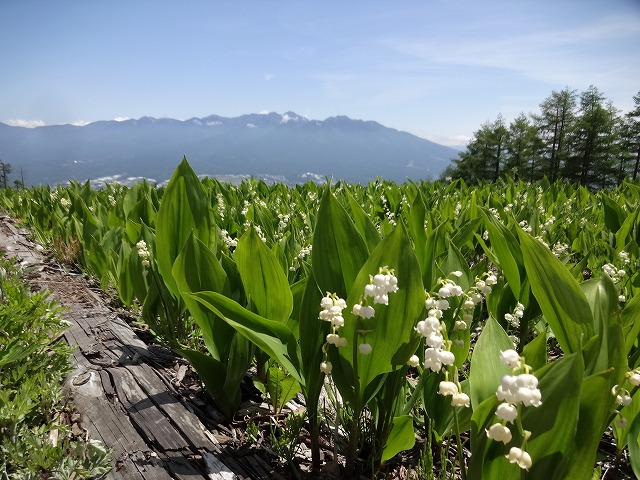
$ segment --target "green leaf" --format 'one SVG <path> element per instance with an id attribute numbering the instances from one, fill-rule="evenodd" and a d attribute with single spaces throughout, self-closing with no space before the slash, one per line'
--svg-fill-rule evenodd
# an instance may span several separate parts
<path id="1" fill-rule="evenodd" d="M 353 222 L 328 187 L 322 196 L 313 237 L 312 261 L 314 277 L 322 293 L 330 292 L 338 294 L 342 299 L 346 297 L 357 275 L 368 256 L 368 251 L 365 243 Z"/>
<path id="2" fill-rule="evenodd" d="M 299 329 L 303 376 L 305 381 L 304 391 L 310 416 L 316 414 L 318 407 L 318 400 L 324 381 L 324 374 L 320 372 L 320 364 L 323 360 L 324 354 L 322 349 L 326 336 L 330 330 L 330 323 L 319 320 L 320 303 L 323 296 L 316 284 L 312 271 L 307 280 L 299 315 Z"/>
<path id="3" fill-rule="evenodd" d="M 178 349 L 178 353 L 187 359 L 194 368 L 210 394 L 216 402 L 227 419 L 231 420 L 240 403 L 241 398 L 240 389 L 237 390 L 237 395 L 231 397 L 225 390 L 225 385 L 227 372 L 226 365 L 210 356 L 194 350 L 184 349 Z"/>
<path id="4" fill-rule="evenodd" d="M 236 302 L 220 294 L 213 292 L 200 292 L 185 295 L 196 300 L 222 318 L 239 333 L 250 341 L 285 368 L 299 382 L 304 386 L 304 381 L 300 374 L 300 361 L 297 340 L 291 331 L 281 322 L 264 318 L 244 308 Z"/>
<path id="5" fill-rule="evenodd" d="M 569 271 L 553 254 L 550 250 L 537 240 L 518 229 L 525 267 L 530 282 L 532 291 L 540 307 L 560 346 L 565 353 L 572 353 L 580 350 L 580 345 L 586 343 L 595 333 L 593 316 L 586 298 L 579 285 Z"/>
<path id="6" fill-rule="evenodd" d="M 244 289 L 249 301 L 254 304 L 258 314 L 271 320 L 286 322 L 290 317 L 293 307 L 293 298 L 286 275 L 277 259 L 260 238 L 252 226 L 239 240 L 234 254 L 234 258 L 243 283 Z"/>
<path id="7" fill-rule="evenodd" d="M 411 206 L 408 216 L 407 221 L 409 231 L 414 244 L 415 252 L 422 270 L 424 271 L 425 266 L 430 259 L 427 259 L 426 247 L 427 245 L 427 232 L 425 224 L 426 218 L 426 209 L 422 193 L 418 191 Z"/>
<path id="8" fill-rule="evenodd" d="M 618 306 L 618 293 L 612 281 L 606 274 L 601 277 L 589 279 L 581 284 L 582 289 L 588 302 L 593 315 L 595 329 L 595 333 L 599 334 L 607 327 L 610 316 Z"/>
<path id="9" fill-rule="evenodd" d="M 173 263 L 180 253 L 185 243 L 192 233 L 208 247 L 211 241 L 211 229 L 212 221 L 206 193 L 195 173 L 184 158 L 173 174 L 166 189 L 156 217 L 156 259 L 159 271 L 169 290 L 177 296 L 179 292 L 172 274 Z"/>
<path id="10" fill-rule="evenodd" d="M 547 364 L 547 333 L 546 330 L 539 334 L 530 342 L 525 346 L 522 352 L 522 356 L 524 356 L 527 364 L 532 367 L 534 371 L 541 368 Z"/>
<path id="11" fill-rule="evenodd" d="M 565 476 L 567 465 L 563 461 L 573 444 L 577 426 L 584 365 L 580 354 L 571 354 L 545 367 L 535 374 L 539 379 L 538 387 L 542 395 L 542 405 L 536 408 L 528 407 L 522 409 L 522 426 L 532 434 L 527 443 L 527 450 L 532 458 L 533 464 L 528 476 L 548 480 L 563 480 L 571 477 Z M 511 428 L 513 438 L 508 446 L 488 439 L 484 430 L 497 421 L 495 410 L 499 402 L 495 396 L 488 398 L 475 409 L 472 418 L 472 456 L 469 469 L 469 480 L 477 480 L 498 478 L 502 480 L 520 480 L 522 472 L 518 466 L 510 463 L 505 457 L 511 446 L 520 446 L 522 439 L 515 428 Z"/>
<path id="12" fill-rule="evenodd" d="M 482 209 L 485 219 L 485 226 L 489 234 L 489 240 L 493 251 L 499 263 L 500 268 L 508 282 L 511 289 L 517 299 L 519 299 L 521 282 L 520 278 L 519 265 L 523 265 L 522 254 L 516 238 L 509 229 L 508 229 L 487 210 Z"/>
<path id="13" fill-rule="evenodd" d="M 382 453 L 381 461 L 385 462 L 399 453 L 399 452 L 411 449 L 415 443 L 415 434 L 413 424 L 413 417 L 410 415 L 401 415 L 393 418 L 391 431 L 388 437 Z"/>
<path id="14" fill-rule="evenodd" d="M 513 348 L 513 343 L 509 338 L 507 334 L 495 319 L 490 316 L 478 339 L 471 359 L 469 379 L 471 404 L 474 409 L 487 398 L 494 396 L 503 375 L 508 374 L 510 370 L 504 366 L 500 358 L 501 352 Z"/>
<path id="15" fill-rule="evenodd" d="M 382 240 L 374 250 L 360 271 L 346 303 L 350 306 L 361 301 L 365 285 L 369 283 L 371 275 L 377 274 L 380 267 L 386 266 L 394 270 L 398 281 L 398 292 L 389 294 L 389 305 L 374 305 L 375 315 L 372 319 L 361 319 L 350 312 L 343 313 L 346 322 L 340 334 L 347 338 L 348 347 L 340 349 L 340 353 L 353 365 L 353 344 L 368 343 L 373 346 L 373 353 L 369 355 L 358 355 L 358 371 L 363 391 L 369 383 L 379 375 L 391 371 L 398 366 L 403 366 L 417 348 L 418 338 L 413 329 L 424 307 L 424 290 L 417 260 L 403 226 L 399 224 L 394 231 Z M 360 330 L 370 331 L 363 337 L 356 332 Z M 404 355 L 396 355 L 403 346 Z"/>
<path id="16" fill-rule="evenodd" d="M 625 306 L 620 315 L 622 321 L 625 341 L 625 349 L 626 355 L 629 355 L 635 343 L 637 343 L 640 335 L 640 321 L 636 320 L 640 318 L 640 295 L 636 295 L 628 301 Z"/>
<path id="17" fill-rule="evenodd" d="M 614 234 L 618 232 L 626 217 L 626 215 L 618 203 L 609 196 L 603 192 L 601 192 L 601 196 L 603 203 L 605 226 Z"/>
<path id="18" fill-rule="evenodd" d="M 627 442 L 629 451 L 630 461 L 633 471 L 638 478 L 640 478 L 640 415 L 637 415 L 633 421 L 627 435 Z"/>
<path id="19" fill-rule="evenodd" d="M 300 386 L 293 376 L 287 376 L 280 368 L 273 366 L 268 369 L 267 376 L 267 390 L 269 394 L 271 403 L 277 413 L 283 408 L 285 404 L 295 397 L 298 392 L 300 392 Z"/>
<path id="20" fill-rule="evenodd" d="M 568 478 L 560 465 L 574 442 L 582 393 L 584 366 L 580 353 L 567 356 L 534 373 L 539 379 L 538 387 L 542 394 L 542 406 L 535 408 L 530 407 L 523 409 L 522 420 L 524 429 L 531 431 L 532 435 L 526 448 L 533 460 L 533 465 L 530 473 L 532 478 L 539 478 L 559 480 Z"/>
<path id="21" fill-rule="evenodd" d="M 448 246 L 448 251 L 445 262 L 442 266 L 442 268 L 444 275 L 449 276 L 451 272 L 458 271 L 463 272 L 462 276 L 456 279 L 456 283 L 460 285 L 464 291 L 469 289 L 471 282 L 471 274 L 466 260 L 459 250 L 451 240 Z"/>
<path id="22" fill-rule="evenodd" d="M 355 225 L 365 242 L 369 250 L 373 249 L 381 240 L 380 235 L 367 214 L 349 191 L 345 190 L 349 203 L 350 208 Z"/>
<path id="23" fill-rule="evenodd" d="M 210 354 L 218 360 L 226 363 L 232 338 L 236 331 L 214 313 L 192 298 L 182 294 L 206 291 L 213 291 L 229 296 L 230 292 L 229 282 L 225 272 L 213 253 L 208 247 L 191 233 L 172 269 L 172 275 L 189 311 L 200 328 L 204 342 Z"/>
<path id="24" fill-rule="evenodd" d="M 568 467 L 564 478 L 588 478 L 596 461 L 596 456 L 604 431 L 608 425 L 608 422 L 615 398 L 611 394 L 610 378 L 612 370 L 583 378 L 581 391 L 578 422 L 573 447 L 568 451 L 563 460 Z"/>

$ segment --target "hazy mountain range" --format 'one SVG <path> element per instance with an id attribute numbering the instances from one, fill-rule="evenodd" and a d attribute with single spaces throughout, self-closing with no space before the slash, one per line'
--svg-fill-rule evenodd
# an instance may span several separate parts
<path id="1" fill-rule="evenodd" d="M 213 176 L 229 181 L 249 176 L 292 184 L 309 180 L 323 181 L 325 177 L 365 183 L 377 177 L 402 182 L 409 178 L 414 180 L 436 178 L 457 155 L 457 150 L 370 121 L 354 120 L 344 116 L 331 117 L 321 121 L 308 119 L 289 111 L 283 115 L 277 113 L 244 115 L 236 118 L 227 118 L 214 115 L 186 120 L 147 117 L 123 121 L 99 121 L 82 126 L 60 125 L 25 128 L 0 124 L 0 159 L 14 168 L 11 178 L 20 178 L 21 171 L 26 185 L 65 183 L 72 179 L 99 184 L 106 181 L 130 182 L 134 178 L 142 177 L 160 182 L 167 180 L 184 155 L 198 174 Z"/>

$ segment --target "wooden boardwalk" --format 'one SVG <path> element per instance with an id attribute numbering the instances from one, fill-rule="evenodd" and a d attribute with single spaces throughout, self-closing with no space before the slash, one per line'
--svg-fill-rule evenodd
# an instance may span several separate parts
<path id="1" fill-rule="evenodd" d="M 213 429 L 205 427 L 195 412 L 197 407 L 187 401 L 175 388 L 176 378 L 168 373 L 181 362 L 163 348 L 145 344 L 115 310 L 111 309 L 83 275 L 66 272 L 45 261 L 33 243 L 5 216 L 0 220 L 0 249 L 8 257 L 15 257 L 24 265 L 33 288 L 46 289 L 67 308 L 62 317 L 71 324 L 65 334 L 66 341 L 76 348 L 73 357 L 74 370 L 65 380 L 65 387 L 81 415 L 80 425 L 90 439 L 97 439 L 113 449 L 113 468 L 106 479 L 171 479 L 262 479 L 279 477 L 258 455 L 250 455 L 240 458 L 224 445 L 234 443 L 233 432 L 225 428 Z"/>

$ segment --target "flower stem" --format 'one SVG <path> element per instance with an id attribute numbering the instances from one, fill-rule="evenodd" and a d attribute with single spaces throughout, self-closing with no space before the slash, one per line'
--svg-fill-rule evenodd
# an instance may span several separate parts
<path id="1" fill-rule="evenodd" d="M 355 467 L 355 463 L 359 438 L 359 423 L 361 411 L 360 398 L 360 388 L 358 370 L 358 353 L 356 336 L 354 336 L 353 345 L 353 363 L 354 397 L 353 414 L 351 430 L 349 434 L 349 441 L 346 458 L 345 467 L 345 478 L 353 478 Z"/>
<path id="2" fill-rule="evenodd" d="M 456 432 L 457 450 L 458 455 L 458 459 L 460 467 L 461 476 L 462 480 L 467 480 L 467 475 L 466 468 L 462 443 L 460 435 L 460 429 L 458 415 L 458 407 L 454 407 L 454 416 Z"/>

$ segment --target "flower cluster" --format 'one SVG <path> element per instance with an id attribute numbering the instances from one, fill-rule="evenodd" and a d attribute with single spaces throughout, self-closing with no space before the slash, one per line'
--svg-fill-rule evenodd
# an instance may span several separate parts
<path id="1" fill-rule="evenodd" d="M 459 384 L 446 380 L 439 383 L 439 387 L 438 394 L 446 396 L 452 396 L 451 405 L 456 406 L 470 407 L 470 399 L 468 395 L 460 391 Z"/>
<path id="2" fill-rule="evenodd" d="M 636 387 L 640 386 L 640 368 L 637 368 L 636 370 L 630 371 L 625 374 L 627 379 L 631 384 L 632 386 Z"/>
<path id="3" fill-rule="evenodd" d="M 519 302 L 518 302 L 513 312 L 511 313 L 506 313 L 504 316 L 505 320 L 515 328 L 518 328 L 520 325 L 520 320 L 524 315 L 525 306 Z"/>
<path id="4" fill-rule="evenodd" d="M 629 264 L 630 262 L 629 256 L 628 252 L 627 252 L 623 250 L 618 253 L 620 260 L 623 264 Z"/>
<path id="5" fill-rule="evenodd" d="M 486 431 L 487 437 L 492 440 L 502 442 L 506 445 L 512 440 L 512 433 L 506 423 L 513 424 L 518 418 L 520 406 L 529 406 L 538 407 L 542 404 L 540 391 L 538 387 L 538 379 L 530 373 L 530 367 L 524 362 L 524 358 L 519 355 L 515 350 L 511 349 L 501 352 L 500 358 L 504 366 L 512 370 L 511 375 L 504 375 L 496 392 L 497 399 L 502 401 L 496 409 L 496 416 L 500 421 L 493 424 Z M 532 466 L 531 456 L 525 451 L 526 443 L 532 433 L 523 429 L 518 419 L 517 426 L 521 431 L 524 443 L 519 447 L 512 447 L 506 457 L 512 463 L 517 463 L 520 468 L 527 470 Z"/>
<path id="6" fill-rule="evenodd" d="M 386 267 L 381 267 L 378 274 L 371 276 L 370 283 L 365 286 L 364 293 L 364 298 L 373 297 L 373 302 L 376 304 L 381 304 L 388 305 L 388 294 L 398 292 L 397 279 L 393 273 Z"/>
<path id="7" fill-rule="evenodd" d="M 529 454 L 524 450 L 520 448 L 516 447 L 511 447 L 510 451 L 506 456 L 510 463 L 517 463 L 518 466 L 523 469 L 528 470 L 532 467 L 532 460 Z"/>
<path id="8" fill-rule="evenodd" d="M 61 198 L 60 199 L 60 203 L 63 208 L 67 209 L 71 206 L 72 202 L 68 199 L 64 197 L 63 197 Z"/>
<path id="9" fill-rule="evenodd" d="M 428 312 L 427 317 L 417 323 L 415 330 L 425 339 L 424 368 L 437 372 L 447 367 L 455 365 L 455 355 L 451 350 L 451 346 L 460 347 L 464 345 L 464 340 L 458 339 L 452 341 L 447 338 L 447 327 L 442 320 L 444 313 L 449 310 L 453 310 L 453 332 L 467 330 L 473 319 L 473 312 L 477 304 L 483 300 L 483 295 L 491 292 L 492 286 L 497 283 L 497 277 L 492 272 L 488 272 L 481 277 L 476 278 L 476 284 L 466 292 L 451 278 L 440 279 L 437 293 L 426 293 L 425 306 Z M 466 405 L 465 394 L 456 391 L 452 401 L 453 405 Z M 415 356 L 409 360 L 408 365 L 416 366 L 419 358 Z M 459 271 L 450 272 L 450 277 L 462 277 L 463 273 Z M 449 372 L 445 371 L 448 377 Z"/>
<path id="10" fill-rule="evenodd" d="M 330 322 L 334 328 L 341 328 L 344 324 L 344 319 L 342 315 L 342 310 L 347 307 L 346 301 L 335 294 L 327 293 L 325 297 L 322 298 L 321 303 L 321 307 L 322 309 L 319 314 L 319 319 L 321 320 Z M 345 343 L 346 345 L 346 338 Z"/>
<path id="11" fill-rule="evenodd" d="M 531 233 L 532 232 L 532 228 L 529 226 L 525 220 L 524 220 L 520 222 L 519 221 L 519 226 L 521 227 L 523 231 L 527 233 Z"/>
<path id="12" fill-rule="evenodd" d="M 143 275 L 147 275 L 148 272 L 147 269 L 150 265 L 150 252 L 145 241 L 141 239 L 136 245 L 137 252 L 138 256 L 142 259 L 141 263 L 143 268 Z"/>
<path id="13" fill-rule="evenodd" d="M 369 319 L 375 316 L 375 309 L 367 303 L 367 298 L 372 297 L 374 302 L 388 305 L 388 294 L 398 292 L 398 281 L 393 270 L 386 267 L 379 267 L 379 273 L 370 277 L 370 283 L 365 285 L 363 297 L 360 302 L 353 305 L 351 313 L 363 319 Z M 332 323 L 332 331 L 326 337 L 326 345 L 334 345 L 338 347 L 346 347 L 347 339 L 338 335 L 338 329 L 344 326 L 345 321 L 342 312 L 347 306 L 346 301 L 334 293 L 328 293 L 321 299 L 321 309 L 318 319 Z M 373 347 L 368 343 L 363 342 L 358 345 L 358 351 L 362 356 L 371 354 Z M 332 372 L 331 362 L 324 360 L 320 366 L 320 371 L 328 375 Z M 356 334 L 365 336 L 368 330 L 357 330 Z"/>
<path id="14" fill-rule="evenodd" d="M 224 229 L 221 230 L 221 235 L 222 239 L 225 243 L 229 249 L 235 248 L 236 247 L 238 242 L 237 239 L 233 238 L 229 235 L 228 231 Z"/>
<path id="15" fill-rule="evenodd" d="M 569 252 L 569 248 L 570 248 L 568 244 L 560 242 L 553 244 L 553 246 L 552 251 L 556 257 L 560 257 L 565 254 Z"/>
<path id="16" fill-rule="evenodd" d="M 216 209 L 219 216 L 221 220 L 224 220 L 225 216 L 225 201 L 224 196 L 219 191 L 216 195 Z"/>
<path id="17" fill-rule="evenodd" d="M 618 283 L 626 274 L 626 271 L 623 269 L 617 269 L 612 263 L 608 263 L 603 266 L 603 269 L 605 272 L 611 279 L 614 283 Z"/>

